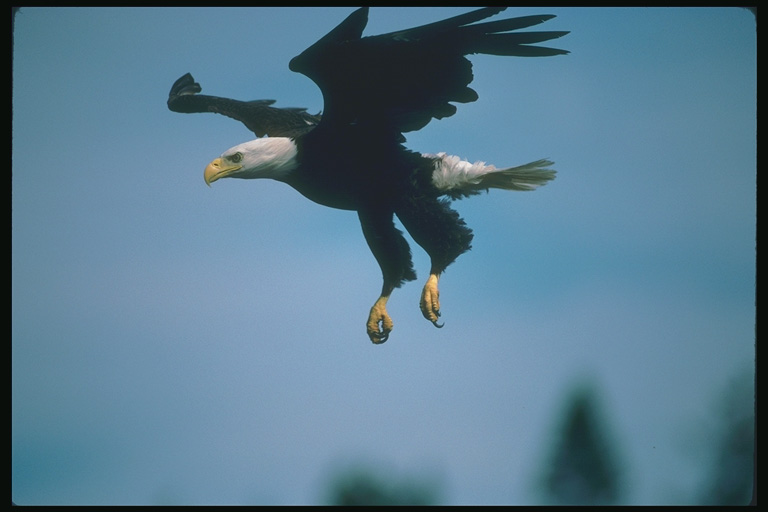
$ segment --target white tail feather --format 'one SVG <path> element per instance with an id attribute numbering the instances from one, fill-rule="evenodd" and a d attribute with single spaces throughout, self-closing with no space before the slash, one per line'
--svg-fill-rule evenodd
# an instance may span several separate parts
<path id="1" fill-rule="evenodd" d="M 556 171 L 548 168 L 553 162 L 543 159 L 516 167 L 500 169 L 479 161 L 474 163 L 443 153 L 439 153 L 435 155 L 425 154 L 424 156 L 436 159 L 432 179 L 434 185 L 440 190 L 452 195 L 470 194 L 491 188 L 522 191 L 534 190 L 555 178 Z"/>

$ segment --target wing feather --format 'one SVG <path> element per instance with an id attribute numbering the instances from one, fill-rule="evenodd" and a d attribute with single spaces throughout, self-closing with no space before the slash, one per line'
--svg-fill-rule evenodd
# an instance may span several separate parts
<path id="1" fill-rule="evenodd" d="M 194 80 L 191 74 L 187 73 L 176 81 L 172 87 L 167 101 L 168 107 L 172 112 L 189 113 L 214 112 L 235 119 L 241 122 L 258 137 L 269 136 L 278 136 L 295 137 L 311 131 L 320 121 L 321 116 L 308 114 L 304 108 L 280 108 L 272 107 L 276 100 L 264 100 L 242 101 L 221 97 L 197 94 L 203 89 Z"/>
<path id="2" fill-rule="evenodd" d="M 549 56 L 569 53 L 564 50 L 531 45 L 560 37 L 568 33 L 563 31 L 529 32 L 510 33 L 511 31 L 534 26 L 553 18 L 553 15 L 536 15 L 477 23 L 501 12 L 505 8 L 483 8 L 444 20 L 413 28 L 374 36 L 361 37 L 367 22 L 368 8 L 362 8 L 355 11 L 337 27 L 291 61 L 289 69 L 306 75 L 316 83 L 322 92 L 324 101 L 323 124 L 340 123 L 345 125 L 387 127 L 393 132 L 403 133 L 420 129 L 431 120 L 451 116 L 456 110 L 454 103 L 474 102 L 479 96 L 469 86 L 473 79 L 471 62 L 465 56 L 472 54 L 485 54 L 511 56 Z"/>

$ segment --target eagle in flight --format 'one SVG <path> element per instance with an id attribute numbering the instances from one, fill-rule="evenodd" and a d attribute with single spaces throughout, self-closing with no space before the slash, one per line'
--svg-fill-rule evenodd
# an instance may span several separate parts
<path id="1" fill-rule="evenodd" d="M 413 239 L 431 258 L 430 274 L 421 294 L 420 307 L 424 318 L 441 328 L 438 281 L 442 273 L 458 256 L 470 249 L 473 235 L 457 212 L 450 207 L 450 201 L 480 193 L 491 188 L 525 191 L 537 188 L 556 177 L 550 161 L 544 159 L 516 167 L 500 168 L 480 162 L 473 163 L 445 153 L 423 154 L 404 148 L 404 133 L 420 130 L 432 119 L 447 118 L 456 112 L 456 104 L 476 101 L 479 95 L 468 86 L 473 78 L 469 54 L 536 57 L 568 54 L 563 50 L 533 45 L 568 34 L 564 31 L 512 32 L 551 20 L 554 15 L 535 15 L 475 23 L 500 13 L 505 8 L 483 8 L 431 24 L 385 34 L 361 37 L 367 22 L 368 8 L 355 10 L 338 26 L 290 61 L 289 68 L 310 78 L 321 89 L 324 105 L 322 114 L 312 115 L 302 108 L 274 108 L 274 100 L 243 101 L 201 94 L 201 87 L 188 72 L 172 85 L 167 103 L 171 111 L 182 113 L 217 112 L 241 122 L 259 138 L 230 148 L 205 167 L 204 178 L 208 185 L 222 178 L 271 178 L 288 184 L 310 200 L 329 207 L 357 212 L 365 238 L 382 271 L 382 291 L 370 310 L 366 326 L 372 343 L 385 343 L 394 326 L 385 306 L 394 289 L 416 278 L 408 243 L 394 223 L 395 214 Z"/>

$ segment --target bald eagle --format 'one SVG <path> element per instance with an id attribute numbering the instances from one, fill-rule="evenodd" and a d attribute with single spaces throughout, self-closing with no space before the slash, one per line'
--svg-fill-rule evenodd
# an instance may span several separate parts
<path id="1" fill-rule="evenodd" d="M 338 26 L 290 61 L 289 69 L 309 77 L 321 89 L 324 105 L 322 114 L 311 115 L 303 108 L 274 108 L 274 100 L 242 101 L 200 94 L 202 88 L 188 72 L 172 85 L 167 104 L 171 111 L 182 113 L 217 112 L 241 122 L 259 138 L 230 148 L 205 167 L 204 178 L 207 185 L 223 178 L 269 178 L 286 183 L 311 200 L 325 206 L 357 212 L 365 239 L 381 269 L 384 285 L 367 318 L 366 329 L 372 343 L 385 343 L 394 326 L 385 306 L 394 289 L 416 278 L 407 241 L 393 223 L 395 214 L 415 242 L 431 257 L 430 274 L 421 294 L 420 307 L 424 318 L 441 328 L 438 280 L 446 268 L 471 247 L 473 234 L 450 204 L 451 200 L 470 196 L 492 188 L 525 191 L 537 188 L 556 177 L 550 161 L 544 159 L 516 167 L 500 168 L 480 162 L 473 163 L 445 153 L 421 154 L 404 148 L 404 133 L 420 130 L 432 119 L 448 118 L 457 111 L 453 104 L 477 101 L 479 95 L 468 86 L 473 78 L 469 54 L 540 57 L 567 54 L 564 50 L 531 45 L 566 35 L 565 31 L 511 32 L 543 23 L 554 15 L 536 15 L 476 23 L 499 13 L 505 8 L 484 8 L 431 24 L 381 35 L 361 37 L 367 22 L 368 8 L 354 11 Z"/>

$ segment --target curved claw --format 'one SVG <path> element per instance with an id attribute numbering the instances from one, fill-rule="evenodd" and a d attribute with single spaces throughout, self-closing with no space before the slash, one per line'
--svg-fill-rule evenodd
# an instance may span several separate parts
<path id="1" fill-rule="evenodd" d="M 381 344 L 387 341 L 389 336 L 389 332 L 385 332 L 375 332 L 373 333 L 369 332 L 369 336 L 371 340 L 374 344 Z"/>
<path id="2" fill-rule="evenodd" d="M 370 341 L 375 344 L 381 344 L 387 341 L 392 329 L 392 323 L 388 316 L 379 320 L 374 320 L 373 328 L 371 325 L 371 320 L 369 320 L 367 331 Z M 381 327 L 378 326 L 380 322 Z M 387 325 L 391 326 L 387 327 Z"/>
<path id="3" fill-rule="evenodd" d="M 434 311 L 434 313 L 437 318 L 433 320 L 430 319 L 431 322 L 435 327 L 440 328 L 444 327 L 445 323 L 438 323 L 438 320 L 441 315 L 441 313 L 438 308 L 438 310 Z"/>

